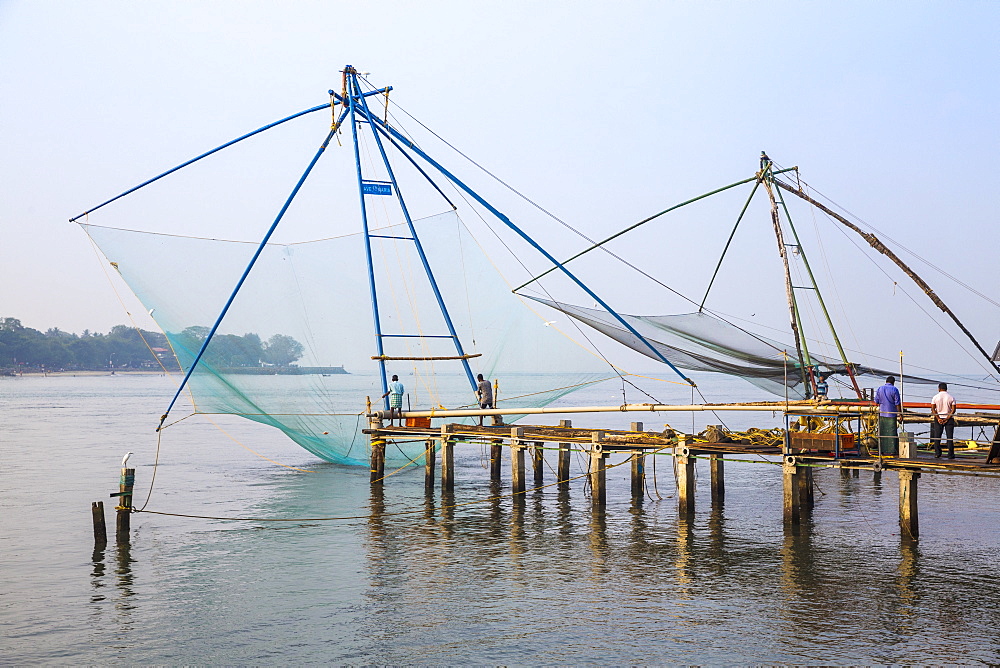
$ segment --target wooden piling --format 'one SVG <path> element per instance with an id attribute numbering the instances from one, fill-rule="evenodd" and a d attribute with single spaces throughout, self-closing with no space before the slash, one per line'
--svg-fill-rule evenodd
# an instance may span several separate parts
<path id="1" fill-rule="evenodd" d="M 523 494 L 526 488 L 525 481 L 524 445 L 522 440 L 524 433 L 523 427 L 513 427 L 511 430 L 511 444 L 512 470 L 511 476 L 512 482 L 512 490 L 514 494 Z"/>
<path id="2" fill-rule="evenodd" d="M 501 478 L 501 470 L 503 439 L 492 439 L 490 447 L 490 477 L 492 482 L 499 482 Z"/>
<path id="3" fill-rule="evenodd" d="M 799 503 L 800 510 L 807 510 L 812 508 L 814 504 L 813 471 L 813 467 L 799 465 L 797 475 L 798 481 Z"/>
<path id="4" fill-rule="evenodd" d="M 535 487 L 541 487 L 544 483 L 544 457 L 543 442 L 534 442 L 533 447 L 532 460 L 534 484 Z"/>
<path id="5" fill-rule="evenodd" d="M 720 454 L 710 454 L 710 473 L 711 495 L 713 504 L 723 503 L 725 494 L 724 461 L 724 457 Z"/>
<path id="6" fill-rule="evenodd" d="M 102 547 L 107 544 L 107 534 L 104 509 L 103 501 L 96 501 L 92 503 L 92 514 L 95 542 L 95 546 Z"/>
<path id="7" fill-rule="evenodd" d="M 678 444 L 677 453 L 675 457 L 677 473 L 678 497 L 678 507 L 681 514 L 686 515 L 693 512 L 695 508 L 695 469 L 696 461 L 689 447 L 691 441 L 689 436 L 682 436 Z"/>
<path id="8" fill-rule="evenodd" d="M 644 452 L 641 450 L 636 450 L 631 452 L 631 494 L 633 503 L 641 504 L 644 499 L 645 491 Z M 640 433 L 644 431 L 644 426 L 643 422 L 632 422 L 630 425 L 630 431 Z"/>
<path id="9" fill-rule="evenodd" d="M 433 491 L 434 487 L 436 450 L 434 439 L 427 439 L 425 443 L 425 491 Z"/>
<path id="10" fill-rule="evenodd" d="M 385 451 L 386 441 L 379 436 L 372 438 L 371 443 L 370 466 L 370 484 L 382 484 L 384 477 L 384 471 Z"/>
<path id="11" fill-rule="evenodd" d="M 117 514 L 116 519 L 116 539 L 118 543 L 128 542 L 129 538 L 130 524 L 130 517 L 132 510 L 132 497 L 134 482 L 135 469 L 129 468 L 122 468 L 121 471 L 119 496 L 119 503 L 116 507 Z"/>
<path id="12" fill-rule="evenodd" d="M 783 521 L 786 526 L 800 524 L 800 507 L 799 470 L 796 458 L 792 456 L 785 456 L 783 464 Z"/>
<path id="13" fill-rule="evenodd" d="M 631 492 L 633 503 L 642 503 L 645 495 L 645 478 L 644 461 L 645 455 L 642 450 L 634 450 L 631 456 Z"/>
<path id="14" fill-rule="evenodd" d="M 450 425 L 443 425 L 441 428 L 441 470 L 442 476 L 441 481 L 442 487 L 442 491 L 452 491 L 454 488 L 454 440 L 450 437 L 451 429 Z"/>
<path id="15" fill-rule="evenodd" d="M 899 499 L 899 518 L 901 537 L 906 538 L 917 539 L 919 535 L 918 506 L 918 480 L 921 476 L 919 471 L 898 470 L 900 488 Z"/>
<path id="16" fill-rule="evenodd" d="M 569 490 L 570 466 L 570 460 L 571 452 L 569 443 L 559 443 L 559 447 L 557 467 L 558 488 L 561 490 Z M 571 428 L 573 423 L 569 420 L 562 420 L 558 423 L 560 428 Z"/>
<path id="17" fill-rule="evenodd" d="M 590 477 L 593 506 L 604 507 L 606 503 L 606 454 L 603 448 L 602 442 L 604 438 L 604 433 L 600 431 L 593 431 L 591 435 L 590 462 Z"/>
<path id="18" fill-rule="evenodd" d="M 374 417 L 369 418 L 369 428 L 377 432 L 370 437 L 370 484 L 381 484 L 384 477 L 385 439 L 377 431 L 383 428 L 383 423 L 381 419 Z M 370 411 L 370 398 L 369 401 L 369 413 Z"/>

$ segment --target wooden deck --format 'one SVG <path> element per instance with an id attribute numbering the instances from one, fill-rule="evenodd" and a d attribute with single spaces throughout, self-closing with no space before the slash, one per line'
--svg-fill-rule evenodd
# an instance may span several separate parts
<path id="1" fill-rule="evenodd" d="M 673 457 L 675 448 L 687 447 L 693 456 L 703 455 L 769 455 L 777 457 L 787 454 L 782 448 L 740 443 L 712 443 L 696 441 L 684 434 L 671 435 L 655 432 L 576 428 L 541 425 L 515 425 L 521 432 L 517 438 L 522 442 L 549 444 L 570 444 L 572 449 L 582 452 L 589 452 L 593 444 L 598 443 L 609 453 L 641 451 L 645 454 L 655 453 Z M 957 456 L 954 460 L 934 458 L 932 451 L 918 450 L 915 458 L 855 456 L 847 454 L 837 459 L 832 453 L 806 452 L 790 453 L 811 465 L 825 464 L 876 470 L 899 469 L 932 472 L 971 472 L 1000 477 L 1000 463 L 986 464 L 987 448 L 972 451 L 962 448 L 956 450 Z M 481 426 L 452 423 L 437 428 L 391 427 L 364 430 L 364 434 L 381 436 L 388 439 L 414 441 L 440 439 L 445 432 L 455 442 L 493 443 L 511 441 L 512 425 Z M 690 439 L 682 444 L 679 439 Z"/>

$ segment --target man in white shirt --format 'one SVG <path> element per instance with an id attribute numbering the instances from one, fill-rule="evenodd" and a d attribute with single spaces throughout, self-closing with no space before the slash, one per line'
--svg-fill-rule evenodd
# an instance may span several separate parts
<path id="1" fill-rule="evenodd" d="M 953 396 L 947 393 L 947 383 L 938 383 L 939 392 L 933 398 L 931 402 L 931 443 L 934 447 L 936 459 L 942 457 L 941 440 L 942 433 L 946 435 L 948 448 L 948 459 L 954 459 L 954 434 L 955 424 L 954 415 L 956 408 L 956 402 Z"/>

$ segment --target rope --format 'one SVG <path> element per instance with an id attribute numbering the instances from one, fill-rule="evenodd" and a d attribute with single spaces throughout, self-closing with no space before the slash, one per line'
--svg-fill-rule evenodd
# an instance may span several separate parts
<path id="1" fill-rule="evenodd" d="M 373 514 L 361 515 L 302 518 L 274 518 L 209 516 L 146 510 L 133 510 L 133 511 L 165 516 L 226 521 L 292 522 L 348 521 L 355 520 L 372 520 Z M 442 506 L 442 510 L 452 509 L 516 497 L 564 483 L 572 482 L 584 478 L 588 478 L 592 473 L 588 472 L 569 478 L 507 494 L 495 495 L 475 500 Z M 379 513 L 378 517 L 401 516 L 427 512 L 425 508 L 418 509 Z M 606 465 L 605 470 L 609 470 L 631 462 L 631 458 L 626 458 L 623 462 Z M 646 454 L 656 454 L 662 450 L 675 447 L 671 443 Z M 409 465 L 408 464 L 389 475 L 393 475 Z"/>

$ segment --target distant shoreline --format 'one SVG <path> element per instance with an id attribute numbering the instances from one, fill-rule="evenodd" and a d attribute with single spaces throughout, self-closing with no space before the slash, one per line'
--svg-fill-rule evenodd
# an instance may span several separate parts
<path id="1" fill-rule="evenodd" d="M 61 377 L 72 376 L 86 376 L 91 377 L 96 376 L 141 375 L 145 376 L 152 375 L 167 375 L 167 373 L 180 373 L 176 371 L 170 372 L 166 372 L 162 370 L 115 370 L 113 373 L 109 371 L 91 370 L 41 371 L 33 371 L 20 373 L 2 374 L 0 378 L 33 377 L 42 377 L 57 376 Z"/>
<path id="2" fill-rule="evenodd" d="M 91 377 L 95 376 L 136 375 L 146 376 L 154 375 L 180 374 L 184 372 L 177 370 L 166 371 L 159 369 L 115 369 L 114 371 L 102 370 L 71 370 L 49 371 L 33 370 L 14 373 L 0 373 L 0 378 L 9 378 L 23 376 L 41 377 L 56 376 L 82 376 Z M 219 370 L 222 374 L 239 375 L 350 375 L 343 367 L 238 367 L 224 368 Z"/>

